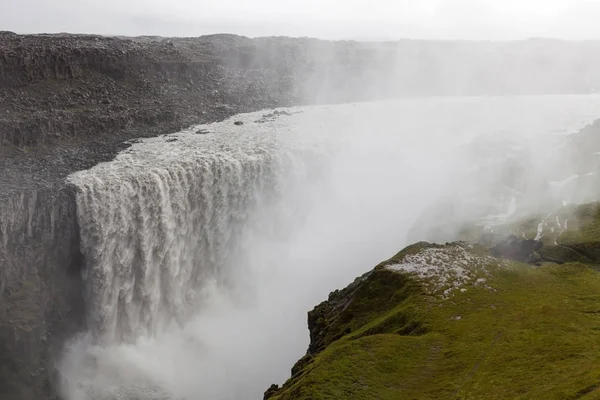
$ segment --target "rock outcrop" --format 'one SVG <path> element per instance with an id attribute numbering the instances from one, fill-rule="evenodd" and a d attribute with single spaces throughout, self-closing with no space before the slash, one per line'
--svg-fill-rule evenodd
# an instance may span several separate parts
<path id="1" fill-rule="evenodd" d="M 31 190 L 0 198 L 0 399 L 46 399 L 53 395 L 56 376 L 54 364 L 64 345 L 64 339 L 79 331 L 84 325 L 83 297 L 80 271 L 83 265 L 79 248 L 79 236 L 73 192 L 66 188 L 50 190 Z"/>
<path id="2" fill-rule="evenodd" d="M 520 238 L 514 235 L 509 235 L 506 239 L 497 244 L 489 250 L 494 256 L 527 263 L 534 262 L 535 258 L 534 254 L 543 247 L 544 244 L 534 239 L 528 239 Z"/>

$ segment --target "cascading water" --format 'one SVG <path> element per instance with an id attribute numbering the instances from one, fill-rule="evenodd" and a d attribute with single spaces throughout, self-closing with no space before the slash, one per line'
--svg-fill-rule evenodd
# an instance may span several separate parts
<path id="1" fill-rule="evenodd" d="M 270 382 L 283 380 L 306 346 L 305 312 L 333 291 L 404 246 L 408 230 L 426 206 L 447 190 L 460 187 L 452 175 L 460 147 L 474 137 L 504 129 L 515 133 L 545 131 L 559 126 L 578 127 L 595 112 L 594 104 L 585 98 L 568 100 L 537 98 L 519 100 L 512 99 L 414 100 L 304 108 L 301 113 L 264 118 L 261 112 L 239 116 L 242 126 L 235 126 L 231 120 L 137 143 L 112 161 L 69 177 L 76 189 L 82 248 L 86 265 L 84 279 L 89 332 L 69 343 L 59 368 L 64 380 L 64 397 L 68 400 L 135 400 L 140 399 L 229 400 L 258 398 Z"/>
<path id="2" fill-rule="evenodd" d="M 224 273 L 223 269 L 232 260 L 242 225 L 249 222 L 249 216 L 268 201 L 269 197 L 258 194 L 273 195 L 286 168 L 282 156 L 275 148 L 259 148 L 242 149 L 220 149 L 218 155 L 201 148 L 196 158 L 181 154 L 169 154 L 177 158 L 186 156 L 192 158 L 184 161 L 168 159 L 161 166 L 149 157 L 147 165 L 137 165 L 130 155 L 122 155 L 117 162 L 108 164 L 94 171 L 75 175 L 72 180 L 81 192 L 77 197 L 83 250 L 87 266 L 84 278 L 87 285 L 89 327 L 102 338 L 110 342 L 136 338 L 145 335 L 154 335 L 173 318 L 179 321 L 185 319 L 186 306 L 194 302 L 194 291 L 209 277 Z"/>
<path id="3" fill-rule="evenodd" d="M 112 162 L 72 176 L 70 181 L 78 187 L 78 215 L 81 227 L 82 249 L 87 265 L 85 276 L 90 328 L 109 341 L 118 341 L 157 333 L 171 318 L 184 319 L 186 304 L 194 304 L 194 292 L 209 276 L 227 276 L 225 269 L 231 265 L 243 242 L 239 239 L 245 228 L 261 229 L 251 220 L 261 213 L 270 210 L 273 218 L 279 218 L 272 206 L 282 196 L 293 192 L 294 180 L 305 178 L 301 146 L 292 148 L 282 140 L 283 132 L 278 135 L 227 134 L 200 136 L 188 132 L 177 135 L 177 143 L 155 140 L 144 143 L 145 154 L 135 147 Z"/>
<path id="4" fill-rule="evenodd" d="M 278 237 L 285 236 L 286 226 L 285 219 L 299 211 L 275 207 L 286 196 L 293 196 L 305 206 L 310 203 L 306 183 L 309 179 L 315 186 L 324 175 L 328 149 L 313 146 L 307 150 L 299 139 L 293 140 L 285 129 L 279 129 L 276 135 L 234 127 L 227 132 L 221 124 L 218 136 L 197 128 L 166 137 L 145 140 L 119 155 L 115 160 L 72 175 L 69 180 L 77 189 L 77 204 L 82 246 L 86 267 L 83 273 L 89 332 L 93 343 L 104 344 L 135 343 L 138 339 L 158 336 L 175 323 L 182 327 L 192 313 L 202 306 L 203 290 L 212 281 L 219 286 L 233 285 L 229 270 L 235 265 L 239 266 L 249 240 L 243 238 L 254 235 Z M 244 273 L 242 266 L 234 272 L 238 277 Z M 269 121 L 269 128 L 277 128 L 277 121 Z M 296 189 L 301 181 L 305 189 L 301 192 Z M 79 393 L 84 398 L 99 394 Z"/>

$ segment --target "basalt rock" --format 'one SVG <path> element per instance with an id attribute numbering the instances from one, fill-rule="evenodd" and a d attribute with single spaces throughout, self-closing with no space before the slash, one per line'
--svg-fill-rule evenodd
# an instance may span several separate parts
<path id="1" fill-rule="evenodd" d="M 46 399 L 55 394 L 53 383 L 56 379 L 55 362 L 62 349 L 65 339 L 84 328 L 83 294 L 81 290 L 81 270 L 83 262 L 79 249 L 79 237 L 73 192 L 68 188 L 52 190 L 19 192 L 0 199 L 0 399 Z"/>
<path id="2" fill-rule="evenodd" d="M 266 400 L 267 400 L 275 395 L 279 390 L 280 389 L 278 385 L 274 384 L 272 385 L 265 391 L 263 399 Z"/>
<path id="3" fill-rule="evenodd" d="M 510 236 L 489 250 L 495 256 L 505 258 L 511 260 L 530 263 L 535 261 L 539 257 L 534 254 L 543 247 L 543 243 L 532 239 L 527 239 L 519 238 L 511 234 Z"/>

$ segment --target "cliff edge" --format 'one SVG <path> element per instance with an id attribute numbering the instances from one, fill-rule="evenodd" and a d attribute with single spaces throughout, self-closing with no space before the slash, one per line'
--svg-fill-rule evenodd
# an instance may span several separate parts
<path id="1" fill-rule="evenodd" d="M 292 377 L 280 388 L 274 385 L 265 393 L 265 399 L 396 399 L 400 398 L 431 399 L 483 398 L 490 399 L 598 399 L 600 384 L 600 372 L 595 361 L 600 354 L 597 346 L 599 273 L 590 267 L 598 265 L 599 259 L 587 262 L 545 263 L 535 266 L 494 256 L 483 247 L 462 242 L 435 245 L 423 242 L 409 247 L 363 276 L 343 290 L 333 292 L 326 301 L 309 313 L 310 344 L 307 354 L 292 368 Z M 596 205 L 596 224 L 600 216 Z"/>

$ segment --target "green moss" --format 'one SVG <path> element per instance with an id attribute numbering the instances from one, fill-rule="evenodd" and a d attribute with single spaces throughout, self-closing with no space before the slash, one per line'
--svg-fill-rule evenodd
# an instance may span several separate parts
<path id="1" fill-rule="evenodd" d="M 583 258 L 589 260 L 595 264 L 600 264 L 600 204 L 594 203 L 578 207 L 575 212 L 573 220 L 569 225 L 569 229 L 563 232 L 557 240 L 558 245 L 571 249 L 577 255 L 579 259 Z"/>
<path id="2" fill-rule="evenodd" d="M 331 335 L 343 334 L 309 359 L 272 399 L 284 400 L 319 399 L 553 399 L 600 398 L 600 275 L 584 265 L 575 263 L 535 267 L 511 262 L 505 269 L 494 269 L 487 282 L 494 288 L 483 286 L 469 286 L 465 292 L 458 291 L 448 299 L 434 298 L 419 290 L 415 279 L 382 268 L 365 277 L 346 310 L 348 314 L 328 325 Z M 406 328 L 412 324 L 424 328 L 417 331 Z M 401 261 L 403 257 L 400 252 L 393 261 Z M 415 247 L 406 250 L 413 253 Z"/>
<path id="3" fill-rule="evenodd" d="M 571 248 L 565 246 L 559 245 L 549 245 L 551 246 L 546 246 L 539 251 L 540 256 L 542 260 L 558 263 L 560 264 L 568 262 L 575 262 L 590 263 L 594 262 L 577 251 Z"/>
<path id="4" fill-rule="evenodd" d="M 473 223 L 460 231 L 459 239 L 478 245 L 416 243 L 387 260 L 343 290 L 335 292 L 309 315 L 312 349 L 294 368 L 294 376 L 271 398 L 276 400 L 342 399 L 600 399 L 600 275 L 593 269 L 600 269 L 600 203 L 565 207 L 554 213 L 494 227 L 493 232 Z M 489 256 L 488 249 L 505 240 L 508 235 L 530 239 L 536 238 L 542 221 L 541 248 L 528 260 L 541 265 L 536 267 L 515 262 L 483 261 L 489 265 L 473 275 L 465 290 L 454 290 L 450 296 L 439 296 L 440 291 L 431 291 L 433 279 L 392 271 L 386 267 L 401 264 L 412 257 L 425 262 L 440 262 L 438 250 L 445 252 L 444 262 L 452 264 L 454 255 L 465 249 L 471 256 L 463 256 L 472 263 L 481 263 L 482 258 L 472 256 Z M 441 288 L 442 292 L 457 282 L 449 281 Z M 484 278 L 484 284 L 473 284 L 473 278 L 478 282 Z"/>
<path id="5" fill-rule="evenodd" d="M 539 252 L 541 259 L 547 261 L 558 263 L 577 262 L 585 263 L 596 268 L 600 265 L 600 207 L 598 203 L 593 203 L 585 205 L 566 207 L 548 217 L 541 240 L 545 245 Z M 555 222 L 557 217 L 562 221 L 560 225 Z"/>
<path id="6" fill-rule="evenodd" d="M 311 337 L 310 353 L 316 353 L 332 343 L 343 337 L 357 337 L 405 329 L 407 335 L 424 330 L 418 321 L 414 321 L 409 305 L 409 299 L 421 291 L 420 285 L 406 275 L 398 274 L 382 268 L 373 271 L 367 276 L 363 277 L 342 291 L 333 292 L 328 301 L 322 303 L 309 313 L 309 326 Z"/>
<path id="7" fill-rule="evenodd" d="M 460 230 L 458 239 L 479 244 L 491 248 L 504 240 L 510 235 L 520 238 L 529 239 L 539 238 L 539 241 L 543 243 L 543 247 L 536 255 L 532 255 L 532 260 L 557 263 L 580 262 L 599 268 L 600 264 L 600 202 L 583 205 L 574 205 L 563 207 L 557 211 L 552 213 L 510 222 L 485 230 L 483 226 L 472 223 L 467 224 Z M 538 231 L 540 223 L 542 230 L 538 237 Z"/>

